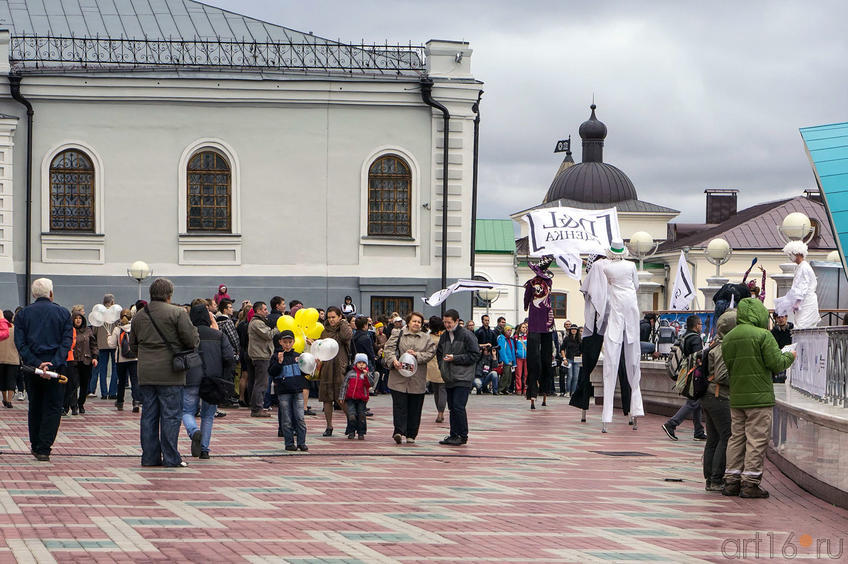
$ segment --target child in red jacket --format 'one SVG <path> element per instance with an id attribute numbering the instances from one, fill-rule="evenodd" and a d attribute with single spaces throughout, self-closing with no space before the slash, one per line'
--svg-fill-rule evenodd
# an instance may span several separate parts
<path id="1" fill-rule="evenodd" d="M 347 433 L 348 439 L 353 439 L 356 434 L 360 440 L 364 440 L 367 428 L 366 421 L 366 407 L 369 396 L 369 382 L 368 357 L 362 353 L 358 353 L 354 358 L 354 366 L 346 375 L 340 391 L 340 398 L 344 403 L 348 418 Z"/>

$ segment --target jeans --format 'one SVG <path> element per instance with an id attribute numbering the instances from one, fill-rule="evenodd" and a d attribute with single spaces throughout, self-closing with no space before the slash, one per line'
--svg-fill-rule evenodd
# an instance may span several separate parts
<path id="1" fill-rule="evenodd" d="M 707 394 L 701 400 L 707 431 L 707 440 L 705 446 L 703 458 L 703 472 L 705 480 L 717 483 L 721 483 L 725 472 L 727 443 L 731 435 L 731 416 L 729 399 Z"/>
<path id="2" fill-rule="evenodd" d="M 100 382 L 101 397 L 104 397 L 116 394 L 117 375 L 115 361 L 115 349 L 100 349 L 98 356 L 98 365 L 93 372 L 89 388 L 89 393 L 94 394 L 97 388 L 97 383 L 98 377 Z M 110 360 L 112 367 L 112 372 L 109 384 L 107 388 L 107 377 Z"/>
<path id="3" fill-rule="evenodd" d="M 574 394 L 577 388 L 578 377 L 579 377 L 581 363 L 572 359 L 568 359 L 569 364 L 566 368 L 567 372 L 566 391 L 570 394 Z"/>
<path id="4" fill-rule="evenodd" d="M 415 439 L 419 430 L 424 399 L 425 394 L 416 394 L 401 392 L 394 390 L 390 390 L 393 402 L 393 413 L 394 434 L 399 434 L 408 438 Z"/>
<path id="5" fill-rule="evenodd" d="M 672 418 L 667 421 L 666 425 L 673 430 L 683 422 L 691 413 L 693 421 L 695 436 L 703 436 L 705 433 L 701 418 L 701 403 L 700 399 L 693 400 L 688 398 L 685 403 Z"/>
<path id="6" fill-rule="evenodd" d="M 217 406 L 212 404 L 209 404 L 199 399 L 199 386 L 185 386 L 182 391 L 182 423 L 186 430 L 190 439 L 198 429 L 195 415 L 200 404 L 201 424 L 199 428 L 201 432 L 201 451 L 209 452 L 213 424 Z"/>
<path id="7" fill-rule="evenodd" d="M 366 410 L 367 400 L 345 399 L 344 403 L 348 421 L 347 430 L 348 434 L 356 432 L 360 436 L 365 436 L 367 429 L 367 421 Z"/>
<path id="8" fill-rule="evenodd" d="M 450 436 L 467 439 L 468 433 L 468 428 L 466 406 L 471 389 L 470 387 L 456 386 L 458 387 L 447 388 L 447 403 L 450 414 Z"/>
<path id="9" fill-rule="evenodd" d="M 474 378 L 474 387 L 479 395 L 486 389 L 490 383 L 491 385 L 492 394 L 496 394 L 498 389 L 499 379 L 497 372 L 491 370 L 483 379 L 479 378 Z"/>
<path id="10" fill-rule="evenodd" d="M 177 447 L 182 411 L 182 386 L 140 385 L 139 389 L 142 402 L 144 406 L 141 417 L 140 426 L 140 437 L 142 449 L 142 457 L 141 462 L 143 466 L 178 466 L 182 461 Z"/>
<path id="11" fill-rule="evenodd" d="M 295 445 L 294 438 L 296 432 L 297 446 L 302 446 L 306 444 L 306 427 L 304 418 L 303 393 L 296 393 L 292 394 L 278 394 L 278 414 L 286 446 L 291 446 Z"/>
<path id="12" fill-rule="evenodd" d="M 121 405 L 124 403 L 126 387 L 129 379 L 131 390 L 131 396 L 133 403 L 140 401 L 140 397 L 138 391 L 137 361 L 131 362 L 123 362 L 117 364 L 118 372 L 118 381 L 116 399 L 117 404 Z"/>
<path id="13" fill-rule="evenodd" d="M 37 454 L 50 454 L 60 423 L 64 398 L 65 385 L 59 383 L 58 379 L 45 379 L 38 376 L 32 375 L 27 378 L 27 390 L 29 403 L 28 418 L 29 435 L 32 451 Z M 59 367 L 59 372 L 64 372 L 65 367 Z"/>

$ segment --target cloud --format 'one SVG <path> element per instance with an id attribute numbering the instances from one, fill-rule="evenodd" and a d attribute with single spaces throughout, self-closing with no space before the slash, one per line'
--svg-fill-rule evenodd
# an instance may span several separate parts
<path id="1" fill-rule="evenodd" d="M 318 35 L 350 41 L 392 41 L 422 43 L 431 38 L 463 39 L 471 42 L 473 73 L 486 84 L 481 110 L 480 217 L 502 217 L 541 202 L 563 157 L 552 153 L 554 142 L 572 134 L 577 162 L 580 158 L 578 127 L 587 117 L 594 92 L 599 116 L 609 127 L 604 159 L 627 172 L 642 199 L 682 210 L 681 221 L 703 221 L 704 188 L 739 188 L 740 207 L 791 195 L 816 186 L 797 128 L 848 120 L 845 102 L 848 97 L 848 46 L 843 23 L 848 20 L 848 2 L 685 2 L 572 2 L 442 1 L 280 2 L 269 0 L 211 0 L 211 4 Z"/>

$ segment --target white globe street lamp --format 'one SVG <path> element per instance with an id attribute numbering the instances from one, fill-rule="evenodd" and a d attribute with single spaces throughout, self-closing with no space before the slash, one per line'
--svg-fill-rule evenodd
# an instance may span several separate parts
<path id="1" fill-rule="evenodd" d="M 811 239 L 814 231 L 811 220 L 804 214 L 800 212 L 793 212 L 786 216 L 778 228 L 778 230 L 786 242 L 799 240 L 806 243 Z"/>
<path id="2" fill-rule="evenodd" d="M 630 252 L 639 259 L 639 271 L 644 270 L 644 259 L 656 253 L 659 243 L 655 243 L 653 238 L 649 233 L 642 231 L 636 231 L 630 238 L 628 245 Z"/>
<path id="3" fill-rule="evenodd" d="M 127 270 L 127 274 L 138 282 L 138 299 L 140 300 L 142 296 L 141 291 L 141 283 L 152 275 L 152 269 L 145 261 L 135 261 Z"/>
<path id="4" fill-rule="evenodd" d="M 499 289 L 495 288 L 488 288 L 482 289 L 476 291 L 478 298 L 484 301 L 486 305 L 486 314 L 488 317 L 490 307 L 492 303 L 498 299 L 501 294 Z"/>
<path id="5" fill-rule="evenodd" d="M 716 271 L 715 276 L 720 278 L 720 266 L 728 262 L 732 255 L 732 249 L 728 241 L 722 238 L 716 238 L 709 242 L 704 252 L 707 261 L 716 266 Z"/>

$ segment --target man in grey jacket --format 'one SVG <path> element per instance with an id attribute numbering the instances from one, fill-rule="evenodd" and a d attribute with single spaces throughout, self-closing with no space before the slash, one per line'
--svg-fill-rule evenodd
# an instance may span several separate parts
<path id="1" fill-rule="evenodd" d="M 188 464 L 182 461 L 177 445 L 182 415 L 182 390 L 186 381 L 185 371 L 175 371 L 173 367 L 174 352 L 197 348 L 199 341 L 198 332 L 184 309 L 170 304 L 174 286 L 170 279 L 158 278 L 150 286 L 150 303 L 139 313 L 133 317 L 130 334 L 130 349 L 138 356 L 138 372 L 139 388 L 143 405 L 140 427 L 140 434 L 142 450 L 142 466 L 184 467 Z"/>
<path id="2" fill-rule="evenodd" d="M 253 304 L 254 316 L 248 327 L 248 354 L 254 367 L 253 381 L 249 387 L 252 391 L 250 396 L 251 412 L 251 417 L 271 417 L 270 412 L 263 409 L 264 398 L 268 385 L 268 368 L 274 349 L 272 338 L 274 331 L 270 322 L 268 308 L 264 302 L 258 301 Z"/>
<path id="3" fill-rule="evenodd" d="M 443 318 L 445 332 L 441 335 L 436 353 L 440 370 L 447 392 L 447 402 L 450 415 L 450 435 L 439 443 L 443 445 L 459 446 L 467 443 L 468 431 L 466 404 L 473 385 L 477 362 L 480 356 L 480 350 L 477 338 L 474 334 L 458 325 L 459 315 L 455 309 L 445 311 Z"/>

